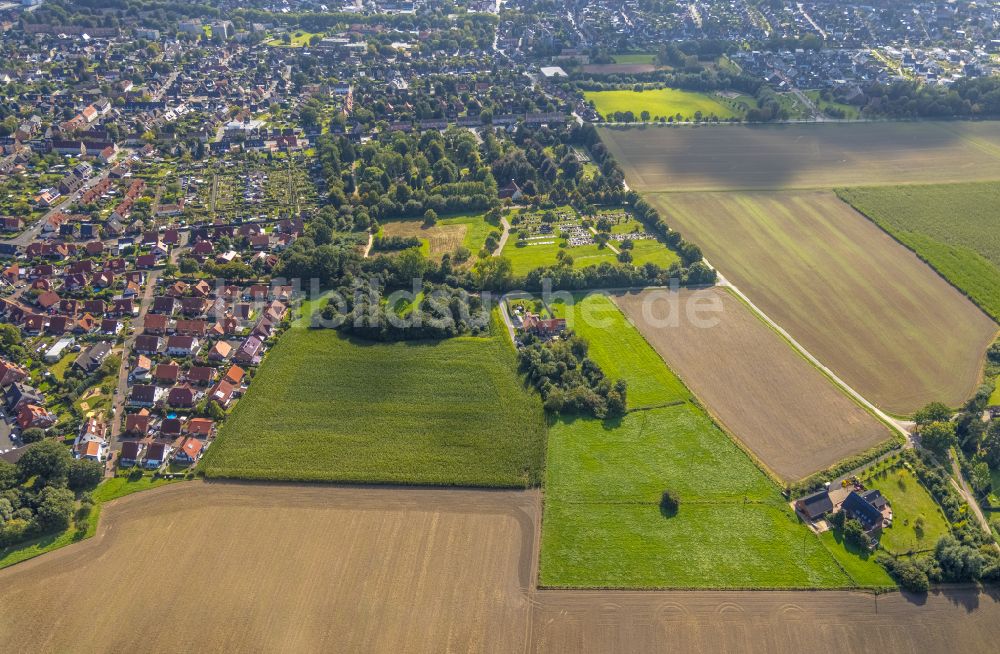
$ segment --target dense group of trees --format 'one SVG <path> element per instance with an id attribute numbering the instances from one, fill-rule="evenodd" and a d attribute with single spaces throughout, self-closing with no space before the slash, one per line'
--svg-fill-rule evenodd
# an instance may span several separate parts
<path id="1" fill-rule="evenodd" d="M 99 484 L 103 475 L 103 465 L 84 459 L 74 460 L 65 446 L 55 440 L 44 440 L 29 446 L 16 465 L 0 460 L 0 547 L 5 547 L 37 536 L 64 531 L 76 520 L 82 522 L 89 514 L 92 504 L 87 494 Z M 79 509 L 76 502 L 79 496 L 80 502 Z"/>
<path id="2" fill-rule="evenodd" d="M 862 87 L 863 94 L 850 97 L 834 96 L 836 100 L 857 105 L 865 116 L 891 118 L 960 118 L 1000 116 L 1000 78 L 992 76 L 959 79 L 949 86 L 926 84 L 915 81 L 898 80 L 889 84 L 871 83 Z"/>
<path id="3" fill-rule="evenodd" d="M 585 414 L 600 418 L 620 416 L 625 413 L 627 388 L 624 380 L 612 381 L 606 378 L 602 370 L 588 355 L 588 343 L 578 335 L 570 334 L 563 339 L 539 340 L 529 335 L 519 354 L 520 369 L 527 377 L 530 383 L 541 393 L 545 408 L 552 413 Z"/>
<path id="4" fill-rule="evenodd" d="M 366 279 L 356 278 L 352 285 L 340 287 L 331 296 L 321 313 L 322 321 L 313 320 L 313 326 L 337 329 L 345 333 L 376 341 L 387 341 L 441 339 L 466 334 L 477 335 L 489 331 L 491 319 L 489 307 L 484 307 L 481 298 L 461 288 L 425 281 L 416 296 L 411 292 L 394 296 L 386 293 L 385 288 L 375 276 Z"/>

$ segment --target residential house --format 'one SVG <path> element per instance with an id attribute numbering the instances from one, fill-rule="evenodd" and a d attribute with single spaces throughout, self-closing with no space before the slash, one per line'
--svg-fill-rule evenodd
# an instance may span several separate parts
<path id="1" fill-rule="evenodd" d="M 258 336 L 250 336 L 239 348 L 234 356 L 234 360 L 238 363 L 246 365 L 249 364 L 256 364 L 260 362 L 263 351 L 263 342 Z"/>
<path id="2" fill-rule="evenodd" d="M 155 386 L 143 384 L 137 384 L 132 387 L 128 405 L 142 407 L 153 407 L 157 402 L 159 395 Z"/>
<path id="3" fill-rule="evenodd" d="M 93 345 L 81 352 L 74 362 L 74 366 L 89 374 L 95 372 L 101 365 L 110 353 L 112 349 L 111 344 L 102 342 Z"/>
<path id="4" fill-rule="evenodd" d="M 119 465 L 123 467 L 131 467 L 137 465 L 142 459 L 145 452 L 145 444 L 140 441 L 123 442 L 118 461 Z"/>
<path id="5" fill-rule="evenodd" d="M 73 451 L 75 457 L 93 460 L 103 463 L 108 458 L 109 444 L 106 438 L 107 429 L 104 423 L 94 416 L 85 420 L 74 442 Z"/>
<path id="6" fill-rule="evenodd" d="M 204 449 L 204 443 L 198 439 L 193 437 L 188 437 L 183 442 L 179 448 L 175 456 L 175 461 L 182 464 L 195 464 L 200 458 Z"/>
<path id="7" fill-rule="evenodd" d="M 168 354 L 178 356 L 192 356 L 200 349 L 200 342 L 197 337 L 187 336 L 181 336 L 175 335 L 168 337 L 166 345 L 166 350 Z"/>
<path id="8" fill-rule="evenodd" d="M 190 408 L 194 406 L 197 395 L 197 391 L 189 386 L 176 386 L 168 390 L 167 401 L 168 405 L 175 408 Z"/>
<path id="9" fill-rule="evenodd" d="M 145 455 L 142 460 L 142 464 L 144 468 L 152 470 L 160 468 L 168 459 L 171 452 L 171 447 L 163 443 L 152 443 L 146 449 Z"/>
<path id="10" fill-rule="evenodd" d="M 138 437 L 146 436 L 149 431 L 151 420 L 150 414 L 144 409 L 138 413 L 128 414 L 125 420 L 125 431 L 127 435 Z"/>
<path id="11" fill-rule="evenodd" d="M 22 430 L 35 427 L 46 429 L 56 423 L 57 416 L 54 413 L 50 412 L 43 407 L 35 404 L 27 403 L 23 403 L 18 410 L 16 421 L 19 426 Z"/>

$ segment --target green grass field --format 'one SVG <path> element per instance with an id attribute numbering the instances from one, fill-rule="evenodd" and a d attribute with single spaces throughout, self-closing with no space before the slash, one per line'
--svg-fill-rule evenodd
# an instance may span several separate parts
<path id="1" fill-rule="evenodd" d="M 601 248 L 595 244 L 560 248 L 559 244 L 565 240 L 554 234 L 551 238 L 539 239 L 544 244 L 528 245 L 532 240 L 520 245 L 513 235 L 508 241 L 501 254 L 511 261 L 513 273 L 517 275 L 525 275 L 535 268 L 558 264 L 557 254 L 561 248 L 573 258 L 573 267 L 578 269 L 599 264 L 603 262 L 616 263 L 619 256 L 608 247 Z M 634 245 L 631 251 L 633 257 L 632 264 L 636 266 L 653 263 L 663 268 L 667 268 L 674 263 L 679 261 L 679 256 L 664 244 L 654 239 L 633 240 Z M 611 244 L 618 248 L 618 244 L 612 240 Z"/>
<path id="2" fill-rule="evenodd" d="M 838 195 L 916 253 L 954 285 L 964 292 L 995 319 L 1000 320 L 1000 183 L 972 183 L 914 186 L 867 187 L 838 190 Z"/>
<path id="3" fill-rule="evenodd" d="M 322 34 L 300 30 L 296 30 L 290 34 L 291 39 L 290 43 L 286 44 L 279 38 L 274 38 L 266 42 L 265 45 L 277 47 L 287 47 L 298 48 L 307 46 L 313 36 L 322 36 Z"/>
<path id="4" fill-rule="evenodd" d="M 656 53 L 629 53 L 627 54 L 618 54 L 611 56 L 615 64 L 655 64 Z"/>
<path id="5" fill-rule="evenodd" d="M 200 467 L 210 477 L 370 483 L 374 482 L 509 487 L 537 485 L 541 476 L 545 428 L 540 399 L 526 390 L 517 373 L 514 353 L 501 327 L 489 338 L 459 337 L 443 341 L 378 344 L 348 339 L 333 330 L 307 330 L 298 323 L 282 337 L 258 372 L 246 396 L 240 400 Z"/>
<path id="6" fill-rule="evenodd" d="M 893 526 L 883 530 L 880 542 L 882 547 L 893 554 L 901 555 L 912 552 L 932 549 L 940 538 L 949 533 L 948 523 L 942 511 L 930 495 L 920 484 L 911 472 L 903 467 L 881 472 L 864 480 L 867 487 L 879 490 L 889 500 L 893 513 Z M 918 518 L 922 518 L 922 526 L 918 530 L 917 523 Z"/>
<path id="7" fill-rule="evenodd" d="M 586 100 L 593 101 L 597 110 L 602 116 L 607 117 L 616 112 L 631 111 L 638 120 L 642 111 L 648 111 L 652 119 L 661 116 L 665 118 L 674 117 L 679 113 L 684 120 L 693 119 L 698 111 L 706 119 L 713 115 L 721 119 L 739 117 L 733 106 L 728 106 L 712 96 L 702 93 L 669 88 L 654 90 L 637 91 L 631 90 L 592 91 L 585 92 Z"/>
<path id="8" fill-rule="evenodd" d="M 629 408 L 651 407 L 690 399 L 690 394 L 680 381 L 668 368 L 636 329 L 631 326 L 611 299 L 601 293 L 585 296 L 577 294 L 571 310 L 556 310 L 557 303 L 549 304 L 560 316 L 566 318 L 568 326 L 590 343 L 589 355 L 610 379 L 625 379 L 627 383 L 627 403 Z"/>
<path id="9" fill-rule="evenodd" d="M 550 430 L 540 572 L 540 583 L 545 586 L 644 588 L 838 588 L 859 585 L 844 572 L 818 538 L 796 520 L 773 485 L 732 442 L 693 404 L 629 413 L 618 425 L 587 419 L 556 423 Z M 659 509 L 660 493 L 669 488 L 678 493 L 681 507 L 674 517 L 664 518 Z"/>
<path id="10" fill-rule="evenodd" d="M 617 261 L 617 255 L 608 248 L 599 248 L 596 244 L 573 247 L 560 248 L 559 244 L 563 240 L 554 235 L 549 243 L 534 245 L 519 245 L 515 238 L 510 238 L 502 251 L 502 255 L 511 261 L 513 273 L 517 275 L 524 275 L 536 268 L 554 265 L 558 262 L 557 254 L 560 249 L 565 249 L 566 253 L 573 257 L 573 268 L 581 268 L 606 261 L 612 263 Z"/>
<path id="11" fill-rule="evenodd" d="M 621 376 L 629 381 L 629 404 L 660 405 L 655 409 L 630 411 L 623 419 L 604 421 L 582 418 L 556 420 L 550 427 L 546 471 L 546 491 L 540 561 L 540 584 L 555 587 L 662 588 L 836 588 L 885 586 L 885 576 L 874 562 L 853 556 L 836 543 L 826 545 L 795 518 L 777 488 L 738 446 L 689 398 L 690 393 L 606 297 L 592 295 L 569 311 L 564 305 L 553 305 L 553 313 L 576 316 L 588 310 L 610 318 L 605 325 L 587 325 L 576 319 L 576 330 L 589 340 L 591 357 L 613 378 Z M 664 518 L 659 509 L 660 496 L 669 488 L 681 498 L 678 514 Z"/>

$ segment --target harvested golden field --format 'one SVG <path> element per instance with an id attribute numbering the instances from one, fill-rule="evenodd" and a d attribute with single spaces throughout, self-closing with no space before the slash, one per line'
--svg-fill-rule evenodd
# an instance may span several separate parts
<path id="1" fill-rule="evenodd" d="M 719 312 L 702 314 L 716 319 L 713 326 L 701 325 L 683 316 L 672 325 L 665 325 L 671 297 L 677 296 L 662 289 L 618 296 L 614 299 L 643 335 L 713 415 L 767 467 L 786 481 L 796 481 L 846 458 L 892 437 L 889 429 L 851 399 L 731 293 L 719 287 L 704 290 L 679 292 L 680 307 L 688 307 L 694 302 L 719 307 Z"/>
<path id="2" fill-rule="evenodd" d="M 825 365 L 868 400 L 891 414 L 906 415 L 934 400 L 958 406 L 973 393 L 981 377 L 985 351 L 997 333 L 997 325 L 964 296 L 904 247 L 829 191 L 655 194 L 648 197 L 671 225 L 702 248 L 707 259 L 763 311 Z"/>
<path id="3" fill-rule="evenodd" d="M 781 654 L 877 651 L 881 654 L 993 651 L 1000 634 L 1000 600 L 972 588 L 911 599 L 899 594 L 876 596 L 845 592 L 691 592 L 532 591 L 539 497 L 538 493 L 265 485 L 191 482 L 133 495 L 105 508 L 97 537 L 0 572 L 0 643 L 5 654 L 60 652 L 457 652 L 689 652 L 760 651 Z"/>
<path id="4" fill-rule="evenodd" d="M 528 596 L 538 493 L 316 487 L 194 482 L 135 495 L 108 508 L 95 538 L 0 572 L 0 650 L 6 652 L 297 652 L 509 652 L 523 649 L 528 622 Z"/>
<path id="5" fill-rule="evenodd" d="M 624 169 L 630 187 L 641 192 L 666 191 L 822 188 L 846 186 L 1000 180 L 1000 122 L 882 122 L 878 123 L 692 127 L 659 127 L 599 128 L 602 140 Z"/>

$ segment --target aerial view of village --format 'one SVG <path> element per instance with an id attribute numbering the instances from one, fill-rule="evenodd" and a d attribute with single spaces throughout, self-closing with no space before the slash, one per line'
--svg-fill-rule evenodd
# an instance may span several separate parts
<path id="1" fill-rule="evenodd" d="M 1000 4 L 963 0 L 187 0 L 0 0 L 0 652 L 831 652 L 995 652 L 1000 636 Z"/>

